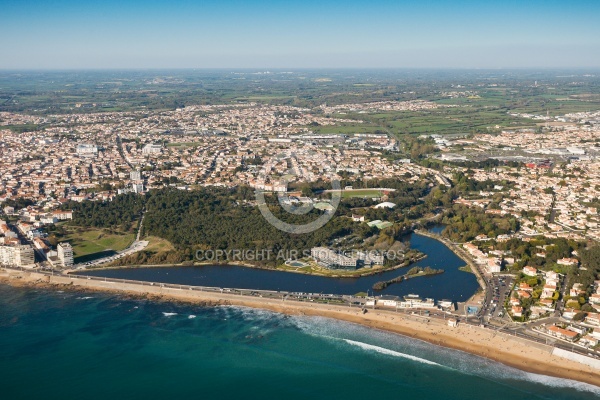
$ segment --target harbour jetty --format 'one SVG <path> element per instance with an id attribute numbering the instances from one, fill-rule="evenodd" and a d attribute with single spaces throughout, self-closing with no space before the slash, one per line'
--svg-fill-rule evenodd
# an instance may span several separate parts
<path id="1" fill-rule="evenodd" d="M 444 269 L 432 269 L 429 267 L 422 268 L 418 267 L 414 267 L 405 274 L 397 277 L 390 280 L 377 282 L 372 286 L 373 290 L 382 290 L 392 284 L 401 282 L 409 279 L 418 277 L 435 275 L 439 274 L 444 273 Z"/>

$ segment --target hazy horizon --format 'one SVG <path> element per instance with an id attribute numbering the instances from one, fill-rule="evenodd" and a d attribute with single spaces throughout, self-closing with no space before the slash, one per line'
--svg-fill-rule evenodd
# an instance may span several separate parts
<path id="1" fill-rule="evenodd" d="M 507 68 L 499 67 L 495 68 L 459 67 L 346 67 L 280 67 L 258 66 L 256 67 L 91 67 L 37 68 L 0 68 L 0 72 L 101 72 L 156 71 L 198 71 L 215 72 L 230 71 L 251 72 L 257 74 L 278 73 L 306 71 L 373 71 L 390 72 L 429 71 L 488 72 L 500 71 L 513 72 L 600 72 L 600 66 L 580 67 L 547 67 L 543 66 L 537 67 L 511 67 Z"/>
<path id="2" fill-rule="evenodd" d="M 96 3 L 59 0 L 50 3 L 38 0 L 26 0 L 2 5 L 4 20 L 0 32 L 4 39 L 0 44 L 0 70 L 162 69 L 526 69 L 600 69 L 600 27 L 595 20 L 600 11 L 600 3 L 593 1 L 560 2 L 535 0 L 524 4 L 516 1 L 490 2 L 436 0 L 418 4 L 402 1 L 379 1 L 369 4 L 354 0 L 320 2 L 311 0 L 293 3 L 275 0 L 241 2 L 236 0 L 169 3 L 163 0 L 131 1 L 125 4 L 112 0 Z"/>

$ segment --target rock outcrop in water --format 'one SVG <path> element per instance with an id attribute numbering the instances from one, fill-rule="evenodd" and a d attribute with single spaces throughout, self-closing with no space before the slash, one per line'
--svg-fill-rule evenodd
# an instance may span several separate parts
<path id="1" fill-rule="evenodd" d="M 374 284 L 372 288 L 374 290 L 382 290 L 386 288 L 390 285 L 394 283 L 401 282 L 405 280 L 419 276 L 424 276 L 435 275 L 443 273 L 445 271 L 442 269 L 433 269 L 429 267 L 423 267 L 425 268 L 417 267 L 413 267 L 404 275 L 402 275 L 387 281 L 381 281 Z"/>

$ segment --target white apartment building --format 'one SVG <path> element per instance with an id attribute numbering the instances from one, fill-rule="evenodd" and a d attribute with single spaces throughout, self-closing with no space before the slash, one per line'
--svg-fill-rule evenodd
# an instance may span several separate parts
<path id="1" fill-rule="evenodd" d="M 73 218 L 73 211 L 69 210 L 56 210 L 58 211 L 53 211 L 52 216 L 59 220 L 69 220 Z"/>
<path id="2" fill-rule="evenodd" d="M 142 176 L 141 171 L 137 170 L 135 170 L 130 172 L 130 180 L 134 181 L 138 181 L 142 180 Z"/>
<path id="3" fill-rule="evenodd" d="M 0 263 L 7 265 L 23 267 L 32 266 L 35 264 L 35 260 L 33 247 L 30 245 L 19 245 L 15 246 L 0 246 Z"/>
<path id="4" fill-rule="evenodd" d="M 96 145 L 92 144 L 79 144 L 77 147 L 77 154 L 80 155 L 96 155 L 98 152 L 98 148 Z"/>
<path id="5" fill-rule="evenodd" d="M 57 248 L 58 258 L 60 262 L 63 267 L 70 267 L 74 265 L 73 251 L 71 245 L 68 243 L 64 242 L 58 244 Z"/>
<path id="6" fill-rule="evenodd" d="M 142 154 L 146 155 L 150 154 L 154 154 L 161 153 L 162 149 L 162 146 L 158 144 L 154 144 L 150 143 L 145 145 L 142 149 Z"/>
<path id="7" fill-rule="evenodd" d="M 139 194 L 143 192 L 144 190 L 144 185 L 140 183 L 141 184 L 134 184 L 132 185 L 132 189 L 134 193 Z"/>
<path id="8" fill-rule="evenodd" d="M 318 262 L 322 264 L 327 268 L 338 267 L 347 267 L 356 268 L 358 259 L 354 257 L 348 257 L 342 254 L 339 254 L 332 250 L 324 247 L 316 247 L 311 249 L 311 256 Z"/>

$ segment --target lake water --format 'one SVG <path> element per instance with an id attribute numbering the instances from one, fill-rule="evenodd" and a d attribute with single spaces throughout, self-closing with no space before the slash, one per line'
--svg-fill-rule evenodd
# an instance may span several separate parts
<path id="1" fill-rule="evenodd" d="M 159 267 L 147 268 L 131 268 L 90 271 L 81 274 L 115 278 L 178 284 L 229 288 L 275 290 L 298 292 L 342 294 L 352 295 L 361 292 L 372 291 L 372 286 L 377 282 L 391 279 L 404 274 L 413 266 L 429 267 L 446 270 L 443 274 L 416 278 L 388 286 L 385 290 L 376 293 L 402 296 L 409 294 L 416 294 L 438 300 L 445 299 L 456 301 L 465 301 L 474 294 L 478 287 L 477 280 L 473 274 L 461 271 L 457 268 L 465 265 L 464 261 L 458 257 L 442 243 L 434 239 L 414 234 L 408 238 L 411 247 L 425 253 L 427 257 L 409 267 L 386 272 L 371 276 L 356 278 L 334 278 L 258 269 L 236 266 Z"/>

